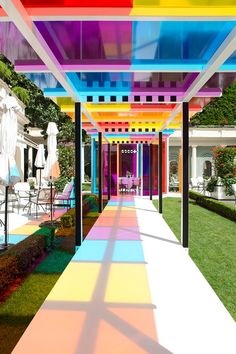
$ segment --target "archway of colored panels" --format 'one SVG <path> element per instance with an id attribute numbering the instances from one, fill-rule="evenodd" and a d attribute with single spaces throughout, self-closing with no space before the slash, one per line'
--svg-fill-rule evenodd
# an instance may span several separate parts
<path id="1" fill-rule="evenodd" d="M 145 134 L 146 141 L 152 145 L 158 136 L 159 141 L 173 130 L 182 126 L 183 132 L 183 182 L 182 235 L 184 248 L 188 246 L 188 123 L 190 115 L 200 110 L 210 100 L 221 95 L 222 89 L 234 81 L 236 65 L 236 41 L 235 36 L 236 6 L 233 1 L 227 1 L 222 7 L 219 1 L 171 1 L 167 10 L 163 1 L 145 1 L 139 0 L 114 2 L 110 5 L 105 1 L 90 1 L 89 5 L 84 1 L 35 1 L 33 6 L 30 1 L 9 0 L 0 0 L 1 10 L 0 33 L 1 37 L 0 50 L 14 63 L 17 70 L 25 73 L 44 91 L 45 95 L 57 99 L 63 108 L 75 117 L 77 162 L 81 159 L 81 134 L 82 124 L 91 135 L 97 134 L 101 144 L 104 137 L 108 143 L 120 139 L 121 135 L 126 133 L 127 141 L 131 141 L 134 136 L 138 139 Z M 81 167 L 77 163 L 76 196 L 78 201 L 77 214 L 77 245 L 80 245 L 82 237 L 81 226 Z M 201 16 L 209 16 L 208 22 Z M 75 102 L 74 109 L 69 107 Z M 73 101 L 67 102 L 68 97 Z M 161 202 L 161 189 L 159 197 Z"/>

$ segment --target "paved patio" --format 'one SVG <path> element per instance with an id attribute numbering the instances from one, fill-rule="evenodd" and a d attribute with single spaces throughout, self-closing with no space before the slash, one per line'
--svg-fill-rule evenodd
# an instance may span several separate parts
<path id="1" fill-rule="evenodd" d="M 139 354 L 148 353 L 211 354 L 223 353 L 232 354 L 236 352 L 236 330 L 235 323 L 207 282 L 186 252 L 180 245 L 171 231 L 149 200 L 139 197 L 124 197 L 111 200 L 53 289 L 36 315 L 13 351 L 13 354 L 61 353 L 66 354 L 78 353 L 85 354 Z"/>
<path id="2" fill-rule="evenodd" d="M 9 244 L 16 244 L 23 240 L 32 234 L 39 229 L 39 224 L 50 219 L 49 213 L 47 213 L 40 211 L 38 219 L 35 215 L 35 211 L 34 210 L 30 216 L 27 212 L 20 210 L 20 213 L 16 212 L 9 212 L 8 221 L 9 228 L 8 241 Z M 0 244 L 4 243 L 4 226 L 0 224 Z M 57 209 L 54 214 L 54 218 L 58 217 L 66 211 L 65 209 Z M 4 220 L 4 212 L 3 209 L 0 213 L 0 219 Z"/>

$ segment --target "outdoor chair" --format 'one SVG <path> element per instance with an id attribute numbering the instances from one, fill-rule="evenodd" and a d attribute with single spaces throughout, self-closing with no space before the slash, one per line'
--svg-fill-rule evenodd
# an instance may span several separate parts
<path id="1" fill-rule="evenodd" d="M 191 178 L 191 184 L 190 182 L 191 188 L 192 189 L 194 190 L 195 189 L 199 190 L 199 186 L 198 179 L 196 178 Z"/>
<path id="2" fill-rule="evenodd" d="M 66 206 L 68 211 L 68 208 L 71 208 L 71 202 L 76 199 L 75 198 L 71 198 L 71 193 L 73 188 L 73 184 L 74 183 L 70 182 L 65 185 L 65 186 L 62 193 L 57 193 L 55 196 L 55 206 Z"/>
<path id="3" fill-rule="evenodd" d="M 52 203 L 53 211 L 54 214 L 54 206 L 55 192 L 55 188 L 52 189 L 52 199 L 51 196 L 51 191 L 50 187 L 47 188 L 43 188 L 38 191 L 37 195 L 31 198 L 30 200 L 31 206 L 30 204 L 30 209 L 32 204 L 36 205 L 35 206 L 36 212 L 36 219 L 38 216 L 38 211 L 41 207 L 46 214 L 49 208 L 49 211 Z"/>
<path id="4" fill-rule="evenodd" d="M 17 203 L 17 197 L 14 191 L 10 188 L 9 187 L 8 194 L 8 205 L 11 204 L 12 210 L 13 213 L 15 206 L 16 201 Z M 1 207 L 5 204 L 5 186 L 1 185 L 0 186 L 0 209 L 1 211 Z"/>
<path id="5" fill-rule="evenodd" d="M 234 194 L 235 202 L 235 207 L 236 205 L 236 184 L 234 184 L 233 183 L 232 188 Z"/>
<path id="6" fill-rule="evenodd" d="M 200 192 L 204 192 L 205 186 L 204 182 L 204 178 L 202 177 L 197 177 L 198 185 L 198 191 Z"/>
<path id="7" fill-rule="evenodd" d="M 171 177 L 170 175 L 170 180 L 169 185 L 170 191 L 177 192 L 179 188 L 179 182 L 177 178 L 173 175 Z"/>
<path id="8" fill-rule="evenodd" d="M 21 206 L 21 203 L 22 201 L 25 202 L 27 201 L 28 202 L 23 204 L 24 208 L 26 207 L 29 201 L 29 195 L 30 197 L 29 191 L 30 193 L 30 187 L 29 183 L 25 182 L 19 182 L 15 184 L 14 189 L 15 193 L 17 197 L 18 203 L 18 213 Z"/>
<path id="9" fill-rule="evenodd" d="M 127 192 L 128 188 L 128 184 L 127 177 L 122 177 L 120 180 L 120 188 L 121 192 Z"/>
<path id="10" fill-rule="evenodd" d="M 139 192 L 141 187 L 141 182 L 140 184 L 141 180 L 140 178 L 134 178 L 132 188 L 132 190 L 137 191 Z"/>

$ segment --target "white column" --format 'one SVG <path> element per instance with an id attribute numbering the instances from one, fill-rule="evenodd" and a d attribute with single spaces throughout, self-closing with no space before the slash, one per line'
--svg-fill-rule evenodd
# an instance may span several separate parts
<path id="1" fill-rule="evenodd" d="M 192 145 L 192 151 L 191 168 L 191 176 L 192 178 L 196 178 L 197 176 L 197 147 L 196 145 Z"/>
<path id="2" fill-rule="evenodd" d="M 168 195 L 169 191 L 169 162 L 170 164 L 169 157 L 169 139 L 171 138 L 167 137 L 166 142 L 166 162 L 167 160 L 166 167 L 166 173 L 167 171 L 166 176 L 167 180 L 166 181 L 166 187 L 167 185 L 166 192 Z"/>
<path id="3" fill-rule="evenodd" d="M 85 180 L 85 168 L 84 153 L 84 149 L 85 149 L 84 145 L 82 145 L 81 158 L 81 175 L 82 173 L 81 180 L 83 184 Z"/>

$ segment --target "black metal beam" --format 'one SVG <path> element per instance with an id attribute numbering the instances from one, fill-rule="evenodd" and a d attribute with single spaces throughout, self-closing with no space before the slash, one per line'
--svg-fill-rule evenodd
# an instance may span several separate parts
<path id="1" fill-rule="evenodd" d="M 159 213 L 162 214 L 163 210 L 163 187 L 162 189 L 163 181 L 163 141 L 162 136 L 163 138 L 162 132 L 159 132 L 159 137 L 158 156 L 158 194 L 159 198 L 158 207 Z"/>
<path id="2" fill-rule="evenodd" d="M 149 148 L 149 190 L 150 200 L 152 200 L 153 194 L 153 167 L 152 163 L 153 157 L 153 147 L 152 143 L 150 143 Z"/>
<path id="3" fill-rule="evenodd" d="M 99 144 L 98 149 L 99 149 L 98 154 L 99 156 L 98 161 L 99 177 L 98 175 L 99 182 L 98 180 L 99 198 L 99 212 L 101 213 L 103 210 L 103 186 L 102 179 L 103 181 L 102 164 L 102 134 L 100 131 L 98 134 L 98 142 Z"/>
<path id="4" fill-rule="evenodd" d="M 108 187 L 107 185 L 108 191 L 108 200 L 110 200 L 111 196 L 111 145 L 109 142 L 108 147 Z"/>
<path id="5" fill-rule="evenodd" d="M 82 168 L 81 164 L 82 158 L 82 123 L 81 106 L 81 102 L 76 102 L 75 105 L 75 203 L 76 201 L 75 210 L 75 238 L 76 249 L 81 245 L 83 240 L 82 209 Z"/>
<path id="6" fill-rule="evenodd" d="M 189 104 L 186 102 L 184 102 L 182 107 L 183 111 L 182 118 L 183 116 L 182 127 L 182 199 L 181 220 L 181 239 L 183 247 L 186 248 L 188 247 L 189 229 Z"/>

